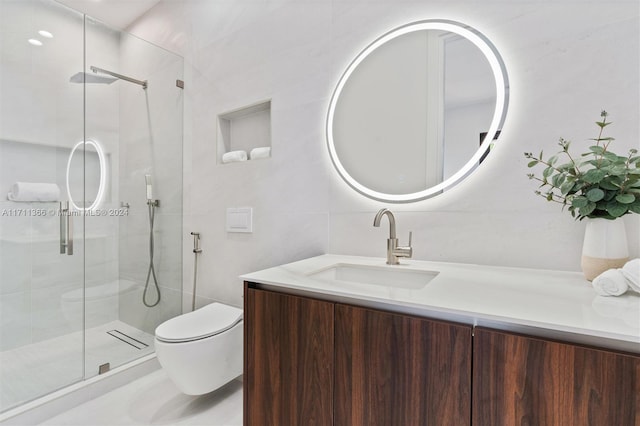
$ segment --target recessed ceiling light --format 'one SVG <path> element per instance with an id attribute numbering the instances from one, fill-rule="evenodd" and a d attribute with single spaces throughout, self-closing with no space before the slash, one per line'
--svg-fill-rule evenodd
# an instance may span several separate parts
<path id="1" fill-rule="evenodd" d="M 37 32 L 42 36 L 46 38 L 53 38 L 53 34 L 49 32 L 44 30 L 41 30 Z"/>
<path id="2" fill-rule="evenodd" d="M 36 46 L 42 46 L 43 44 L 42 42 L 36 39 L 29 39 L 28 42 L 33 45 Z"/>

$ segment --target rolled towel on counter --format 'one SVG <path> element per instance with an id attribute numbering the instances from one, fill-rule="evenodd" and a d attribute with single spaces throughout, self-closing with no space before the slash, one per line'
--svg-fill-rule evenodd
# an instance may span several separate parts
<path id="1" fill-rule="evenodd" d="M 44 202 L 59 201 L 60 197 L 60 190 L 57 184 L 51 183 L 41 183 L 17 182 L 12 185 L 11 191 L 7 195 L 8 200 L 20 202 Z"/>
<path id="2" fill-rule="evenodd" d="M 593 279 L 592 284 L 597 293 L 602 296 L 618 296 L 624 294 L 629 288 L 625 277 L 619 269 L 609 269 Z"/>
<path id="3" fill-rule="evenodd" d="M 251 160 L 258 159 L 269 158 L 271 155 L 271 147 L 257 147 L 259 148 L 255 148 L 250 151 L 250 158 Z"/>
<path id="4" fill-rule="evenodd" d="M 224 163 L 239 162 L 246 161 L 247 159 L 247 154 L 245 151 L 241 150 L 236 150 L 238 151 L 231 151 L 224 154 L 223 154 L 222 158 L 222 162 Z"/>
<path id="5" fill-rule="evenodd" d="M 621 269 L 622 273 L 626 279 L 629 286 L 636 292 L 640 293 L 640 258 L 629 260 Z"/>

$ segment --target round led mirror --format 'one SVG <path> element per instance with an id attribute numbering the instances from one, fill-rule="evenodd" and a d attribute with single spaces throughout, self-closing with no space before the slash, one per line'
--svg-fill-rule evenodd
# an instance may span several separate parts
<path id="1" fill-rule="evenodd" d="M 481 163 L 498 136 L 506 115 L 509 89 L 505 66 L 495 47 L 478 31 L 460 23 L 442 20 L 427 20 L 409 24 L 388 32 L 369 45 L 353 60 L 339 80 L 330 102 L 326 126 L 328 148 L 334 165 L 344 180 L 357 191 L 371 198 L 388 202 L 410 202 L 432 197 L 451 187 L 466 177 Z"/>

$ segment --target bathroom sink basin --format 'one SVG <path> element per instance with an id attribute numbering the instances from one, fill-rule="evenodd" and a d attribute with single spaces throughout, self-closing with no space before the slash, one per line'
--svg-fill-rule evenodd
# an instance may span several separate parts
<path id="1" fill-rule="evenodd" d="M 429 271 L 413 269 L 407 269 L 402 266 L 372 266 L 349 264 L 343 264 L 341 263 L 310 273 L 309 277 L 332 281 L 339 283 L 352 283 L 410 289 L 420 289 L 424 287 L 440 273 L 436 271 Z"/>

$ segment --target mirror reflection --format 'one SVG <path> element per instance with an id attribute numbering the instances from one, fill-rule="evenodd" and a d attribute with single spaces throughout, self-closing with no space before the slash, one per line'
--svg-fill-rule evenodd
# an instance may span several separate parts
<path id="1" fill-rule="evenodd" d="M 68 158 L 66 175 L 67 193 L 68 198 L 71 204 L 75 209 L 80 211 L 97 209 L 104 200 L 106 191 L 107 181 L 107 158 L 100 144 L 92 140 L 88 140 L 84 142 L 78 142 L 71 150 Z"/>
<path id="2" fill-rule="evenodd" d="M 502 125 L 506 105 L 507 85 L 503 65 L 492 46 L 476 32 L 447 21 L 423 21 L 394 30 L 374 42 L 357 57 L 342 77 L 332 99 L 327 124 L 327 138 L 334 165 L 350 185 L 367 196 L 386 201 L 398 202 L 422 199 L 437 194 L 465 176 L 475 167 Z"/>

